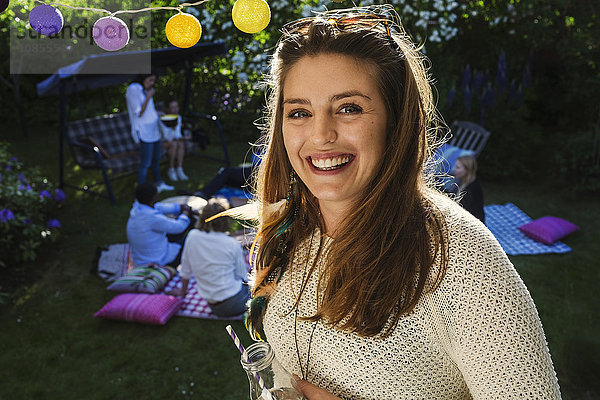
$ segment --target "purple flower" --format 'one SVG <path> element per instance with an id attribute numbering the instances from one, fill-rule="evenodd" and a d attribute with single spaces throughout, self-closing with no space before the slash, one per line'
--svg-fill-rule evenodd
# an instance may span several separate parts
<path id="1" fill-rule="evenodd" d="M 40 197 L 43 198 L 50 198 L 52 197 L 49 191 L 45 190 L 44 190 L 40 192 Z"/>
<path id="2" fill-rule="evenodd" d="M 471 92 L 469 86 L 466 86 L 464 89 L 464 106 L 466 111 L 469 112 L 471 111 L 471 100 L 472 102 Z"/>
<path id="3" fill-rule="evenodd" d="M 63 190 L 57 188 L 55 191 L 54 196 L 54 200 L 58 201 L 58 202 L 62 203 L 65 201 L 66 197 L 66 195 Z"/>
<path id="4" fill-rule="evenodd" d="M 482 108 L 491 108 L 494 106 L 495 102 L 495 94 L 494 89 L 489 85 L 482 96 L 480 100 L 480 104 Z"/>
<path id="5" fill-rule="evenodd" d="M 11 210 L 7 209 L 3 209 L 1 210 L 0 211 L 0 221 L 1 223 L 5 223 L 9 221 L 10 220 L 15 218 L 13 213 Z"/>
<path id="6" fill-rule="evenodd" d="M 24 219 L 23 222 L 24 225 L 28 225 L 32 223 L 32 220 L 30 219 Z"/>
<path id="7" fill-rule="evenodd" d="M 517 90 L 516 83 L 513 79 L 510 84 L 509 89 L 508 99 L 509 103 L 516 103 L 516 92 Z"/>
<path id="8" fill-rule="evenodd" d="M 483 86 L 485 82 L 485 75 L 481 72 L 477 72 L 474 74 L 473 81 L 473 91 L 478 93 Z"/>
<path id="9" fill-rule="evenodd" d="M 454 103 L 456 92 L 455 87 L 451 88 L 448 94 L 448 108 L 451 108 Z"/>
<path id="10" fill-rule="evenodd" d="M 498 66 L 496 78 L 497 87 L 500 92 L 504 92 L 506 88 L 507 80 L 507 69 L 506 56 L 505 51 L 501 50 L 498 62 Z"/>
<path id="11" fill-rule="evenodd" d="M 21 182 L 18 187 L 18 190 L 24 190 L 25 188 L 25 187 Z"/>
<path id="12" fill-rule="evenodd" d="M 60 228 L 61 226 L 60 222 L 56 219 L 52 219 L 47 222 L 47 226 L 50 228 Z"/>
<path id="13" fill-rule="evenodd" d="M 18 180 L 23 183 L 27 183 L 27 180 L 25 176 L 21 173 L 19 173 L 18 176 Z"/>
<path id="14" fill-rule="evenodd" d="M 471 72 L 470 65 L 467 64 L 463 71 L 461 79 L 461 87 L 462 87 L 464 91 L 470 85 L 471 77 Z"/>
<path id="15" fill-rule="evenodd" d="M 11 161 L 16 162 L 18 161 L 17 157 L 13 156 L 10 158 Z"/>
<path id="16" fill-rule="evenodd" d="M 12 170 L 12 167 L 9 165 L 7 165 L 6 168 L 6 170 Z"/>

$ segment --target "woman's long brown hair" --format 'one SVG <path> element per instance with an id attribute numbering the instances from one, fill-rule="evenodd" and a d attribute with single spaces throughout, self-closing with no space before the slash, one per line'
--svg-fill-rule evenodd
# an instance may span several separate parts
<path id="1" fill-rule="evenodd" d="M 423 165 L 430 155 L 429 138 L 434 137 L 436 114 L 424 60 L 398 23 L 390 38 L 384 26 L 366 28 L 361 26 L 340 28 L 326 19 L 331 15 L 315 19 L 305 34 L 284 33 L 272 59 L 267 121 L 263 138 L 264 156 L 255 178 L 257 200 L 263 204 L 277 202 L 287 196 L 291 166 L 287 157 L 282 134 L 282 96 L 287 73 L 301 58 L 325 54 L 339 54 L 352 57 L 376 71 L 377 82 L 385 101 L 388 120 L 386 151 L 378 173 L 353 209 L 342 222 L 329 248 L 324 271 L 319 280 L 317 313 L 309 318 L 364 336 L 389 335 L 395 327 L 400 317 L 411 312 L 425 293 L 435 290 L 443 277 L 447 266 L 447 248 L 444 219 L 436 211 L 430 198 Z M 265 282 L 265 277 L 292 257 L 297 246 L 318 228 L 323 231 L 324 225 L 319 213 L 318 202 L 303 183 L 298 181 L 300 205 L 295 223 L 282 236 L 276 228 L 285 215 L 263 212 L 259 228 L 260 243 L 256 265 L 255 295 L 267 295 L 269 286 Z M 287 252 L 287 257 L 280 258 L 281 251 Z M 283 214 L 294 210 L 286 209 Z"/>

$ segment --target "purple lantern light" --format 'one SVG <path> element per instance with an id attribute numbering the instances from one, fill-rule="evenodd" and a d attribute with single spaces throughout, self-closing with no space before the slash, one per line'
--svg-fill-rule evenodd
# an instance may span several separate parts
<path id="1" fill-rule="evenodd" d="M 37 32 L 43 35 L 47 35 L 48 36 L 57 34 L 63 28 L 64 20 L 62 13 L 57 9 L 49 5 L 38 5 L 29 13 L 29 22 L 31 27 Z"/>
<path id="2" fill-rule="evenodd" d="M 101 48 L 108 51 L 116 51 L 121 49 L 128 43 L 130 35 L 127 25 L 120 19 L 109 16 L 110 17 L 104 17 L 100 19 L 94 24 L 92 33 L 95 43 Z"/>
<path id="3" fill-rule="evenodd" d="M 0 0 L 0 13 L 6 10 L 9 4 L 9 0 Z"/>

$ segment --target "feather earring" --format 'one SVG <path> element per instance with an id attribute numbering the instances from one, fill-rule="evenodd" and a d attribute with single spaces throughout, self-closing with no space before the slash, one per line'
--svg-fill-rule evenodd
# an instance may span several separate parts
<path id="1" fill-rule="evenodd" d="M 266 308 L 266 302 L 267 300 L 265 296 L 258 296 L 251 299 L 248 306 L 248 311 L 244 317 L 244 324 L 252 339 L 256 341 L 265 341 L 264 331 L 262 322 L 264 317 L 264 313 Z"/>
<path id="2" fill-rule="evenodd" d="M 262 279 L 259 290 L 254 290 L 255 297 L 250 300 L 247 314 L 244 319 L 244 323 L 246 328 L 254 340 L 264 341 L 263 319 L 268 299 L 268 294 L 264 294 L 267 287 L 275 285 L 279 280 L 288 263 L 287 245 L 286 242 L 288 235 L 285 235 L 298 217 L 300 202 L 300 192 L 298 187 L 297 176 L 294 170 L 290 174 L 290 179 L 288 191 L 285 201 L 285 208 L 282 212 L 283 216 L 275 228 L 273 239 L 278 240 L 277 246 L 272 255 L 272 267 Z"/>
<path id="3" fill-rule="evenodd" d="M 297 180 L 297 176 L 294 170 L 290 174 L 290 180 L 286 202 L 285 218 L 281 222 L 280 226 L 278 227 L 276 237 L 278 237 L 282 235 L 289 229 L 296 219 L 298 215 L 300 204 L 300 192 Z"/>

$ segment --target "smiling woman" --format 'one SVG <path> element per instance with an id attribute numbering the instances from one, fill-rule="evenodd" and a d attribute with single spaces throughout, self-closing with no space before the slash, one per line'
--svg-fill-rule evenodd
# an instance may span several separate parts
<path id="1" fill-rule="evenodd" d="M 338 224 L 352 209 L 380 169 L 386 142 L 386 113 L 384 101 L 375 81 L 364 66 L 354 58 L 337 54 L 322 54 L 311 57 L 306 57 L 297 62 L 288 73 L 283 92 L 283 137 L 288 159 L 301 180 L 317 200 L 325 223 L 325 233 L 334 234 Z M 333 70 L 339 79 L 330 79 Z"/>
<path id="2" fill-rule="evenodd" d="M 300 376 L 299 385 L 308 399 L 374 399 L 561 398 L 540 321 L 530 295 L 507 257 L 486 227 L 448 198 L 428 187 L 424 168 L 435 135 L 436 115 L 424 60 L 396 20 L 376 13 L 383 10 L 392 15 L 391 8 L 336 10 L 285 25 L 271 64 L 269 111 L 263 142 L 263 158 L 256 175 L 256 195 L 260 211 L 252 295 L 247 326 L 254 337 L 269 340 L 281 365 Z"/>

